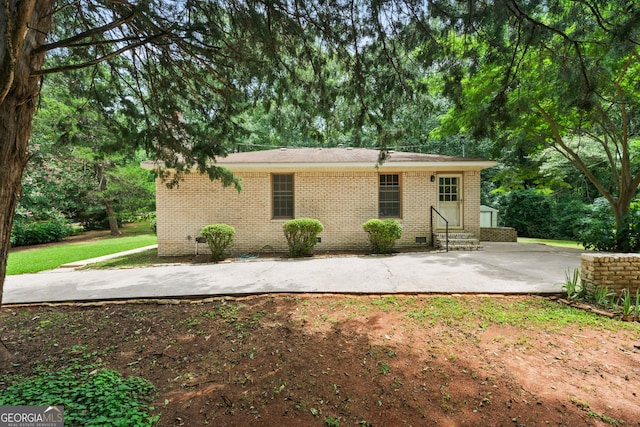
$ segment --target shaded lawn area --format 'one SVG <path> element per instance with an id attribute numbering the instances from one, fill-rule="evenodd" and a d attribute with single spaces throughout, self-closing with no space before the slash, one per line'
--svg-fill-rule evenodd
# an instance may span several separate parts
<path id="1" fill-rule="evenodd" d="M 532 243 L 536 243 L 559 247 L 565 247 L 575 249 L 584 249 L 583 245 L 575 241 L 569 240 L 558 240 L 546 239 L 532 238 L 518 237 L 518 243 L 523 243 L 527 244 Z"/>
<path id="2" fill-rule="evenodd" d="M 107 238 L 94 241 L 79 243 L 68 243 L 58 244 L 41 248 L 10 252 L 8 258 L 7 275 L 12 275 L 38 272 L 56 268 L 66 263 L 93 258 L 156 244 L 158 238 L 153 234 L 139 234 L 141 235 Z"/>

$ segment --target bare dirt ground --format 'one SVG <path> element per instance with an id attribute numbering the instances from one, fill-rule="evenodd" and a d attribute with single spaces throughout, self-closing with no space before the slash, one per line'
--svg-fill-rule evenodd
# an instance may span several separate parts
<path id="1" fill-rule="evenodd" d="M 29 375 L 36 364 L 45 360 L 61 367 L 77 354 L 89 354 L 107 368 L 147 379 L 157 387 L 153 413 L 161 415 L 158 426 L 571 426 L 595 426 L 612 425 L 640 426 L 640 323 L 622 323 L 539 297 L 430 296 L 267 295 L 233 299 L 211 299 L 200 301 L 155 301 L 59 306 L 7 306 L 0 309 L 0 337 L 15 355 L 14 363 L 2 373 Z"/>

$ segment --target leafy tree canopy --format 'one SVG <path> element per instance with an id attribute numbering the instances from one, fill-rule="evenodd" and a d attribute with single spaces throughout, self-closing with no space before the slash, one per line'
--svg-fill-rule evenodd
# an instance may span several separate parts
<path id="1" fill-rule="evenodd" d="M 636 2 L 501 1 L 492 9 L 478 2 L 463 19 L 476 29 L 471 37 L 457 34 L 449 44 L 454 49 L 464 48 L 457 63 L 463 71 L 456 83 L 446 90 L 456 102 L 443 126 L 451 130 L 467 130 L 478 136 L 487 135 L 522 159 L 550 147 L 559 153 L 586 178 L 612 206 L 618 226 L 629 213 L 630 203 L 637 193 L 640 182 L 640 164 L 635 146 L 638 142 L 638 125 L 640 117 L 640 24 L 640 7 Z M 627 247 L 628 234 L 622 226 L 618 234 L 619 247 Z M 604 154 L 605 171 L 600 162 L 592 162 L 595 147 Z M 469 44 L 460 44 L 466 38 L 471 38 Z"/>

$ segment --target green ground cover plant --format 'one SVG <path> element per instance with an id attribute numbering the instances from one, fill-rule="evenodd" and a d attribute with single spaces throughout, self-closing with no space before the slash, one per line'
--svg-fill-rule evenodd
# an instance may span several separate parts
<path id="1" fill-rule="evenodd" d="M 55 404 L 64 406 L 65 425 L 91 427 L 110 425 L 115 426 L 152 427 L 160 416 L 151 416 L 147 407 L 148 403 L 156 394 L 155 386 L 140 377 L 125 378 L 115 370 L 99 368 L 99 364 L 87 362 L 91 355 L 85 357 L 70 360 L 66 367 L 56 370 L 46 366 L 37 366 L 32 376 L 24 377 L 19 375 L 0 377 L 0 383 L 7 385 L 0 394 L 0 405 L 23 406 L 45 406 Z"/>

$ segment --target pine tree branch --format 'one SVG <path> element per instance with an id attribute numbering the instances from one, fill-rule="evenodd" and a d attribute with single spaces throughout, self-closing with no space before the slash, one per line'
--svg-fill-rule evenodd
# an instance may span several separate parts
<path id="1" fill-rule="evenodd" d="M 117 57 L 123 53 L 153 42 L 166 36 L 166 32 L 161 34 L 157 34 L 130 45 L 125 46 L 119 49 L 101 57 L 93 59 L 93 60 L 78 64 L 68 65 L 46 69 L 37 70 L 32 72 L 31 75 L 38 76 L 63 72 L 67 72 L 90 67 Z"/>
<path id="2" fill-rule="evenodd" d="M 577 55 L 580 68 L 583 79 L 588 91 L 591 92 L 592 88 L 585 61 L 582 50 L 578 41 L 573 39 L 564 32 L 559 29 L 553 27 L 533 18 L 533 17 L 523 11 L 517 3 L 516 0 L 509 0 L 504 4 L 515 17 L 524 19 L 535 27 L 539 27 L 559 36 L 573 47 L 573 49 Z"/>
<path id="3" fill-rule="evenodd" d="M 132 11 L 129 15 L 120 19 L 104 25 L 103 26 L 94 28 L 81 33 L 69 38 L 52 43 L 46 44 L 39 47 L 34 50 L 35 54 L 46 52 L 56 49 L 68 47 L 82 46 L 80 45 L 76 45 L 76 42 L 95 36 L 102 35 L 108 31 L 112 30 L 128 23 L 136 16 L 136 12 Z M 88 43 L 92 45 L 97 43 Z"/>

